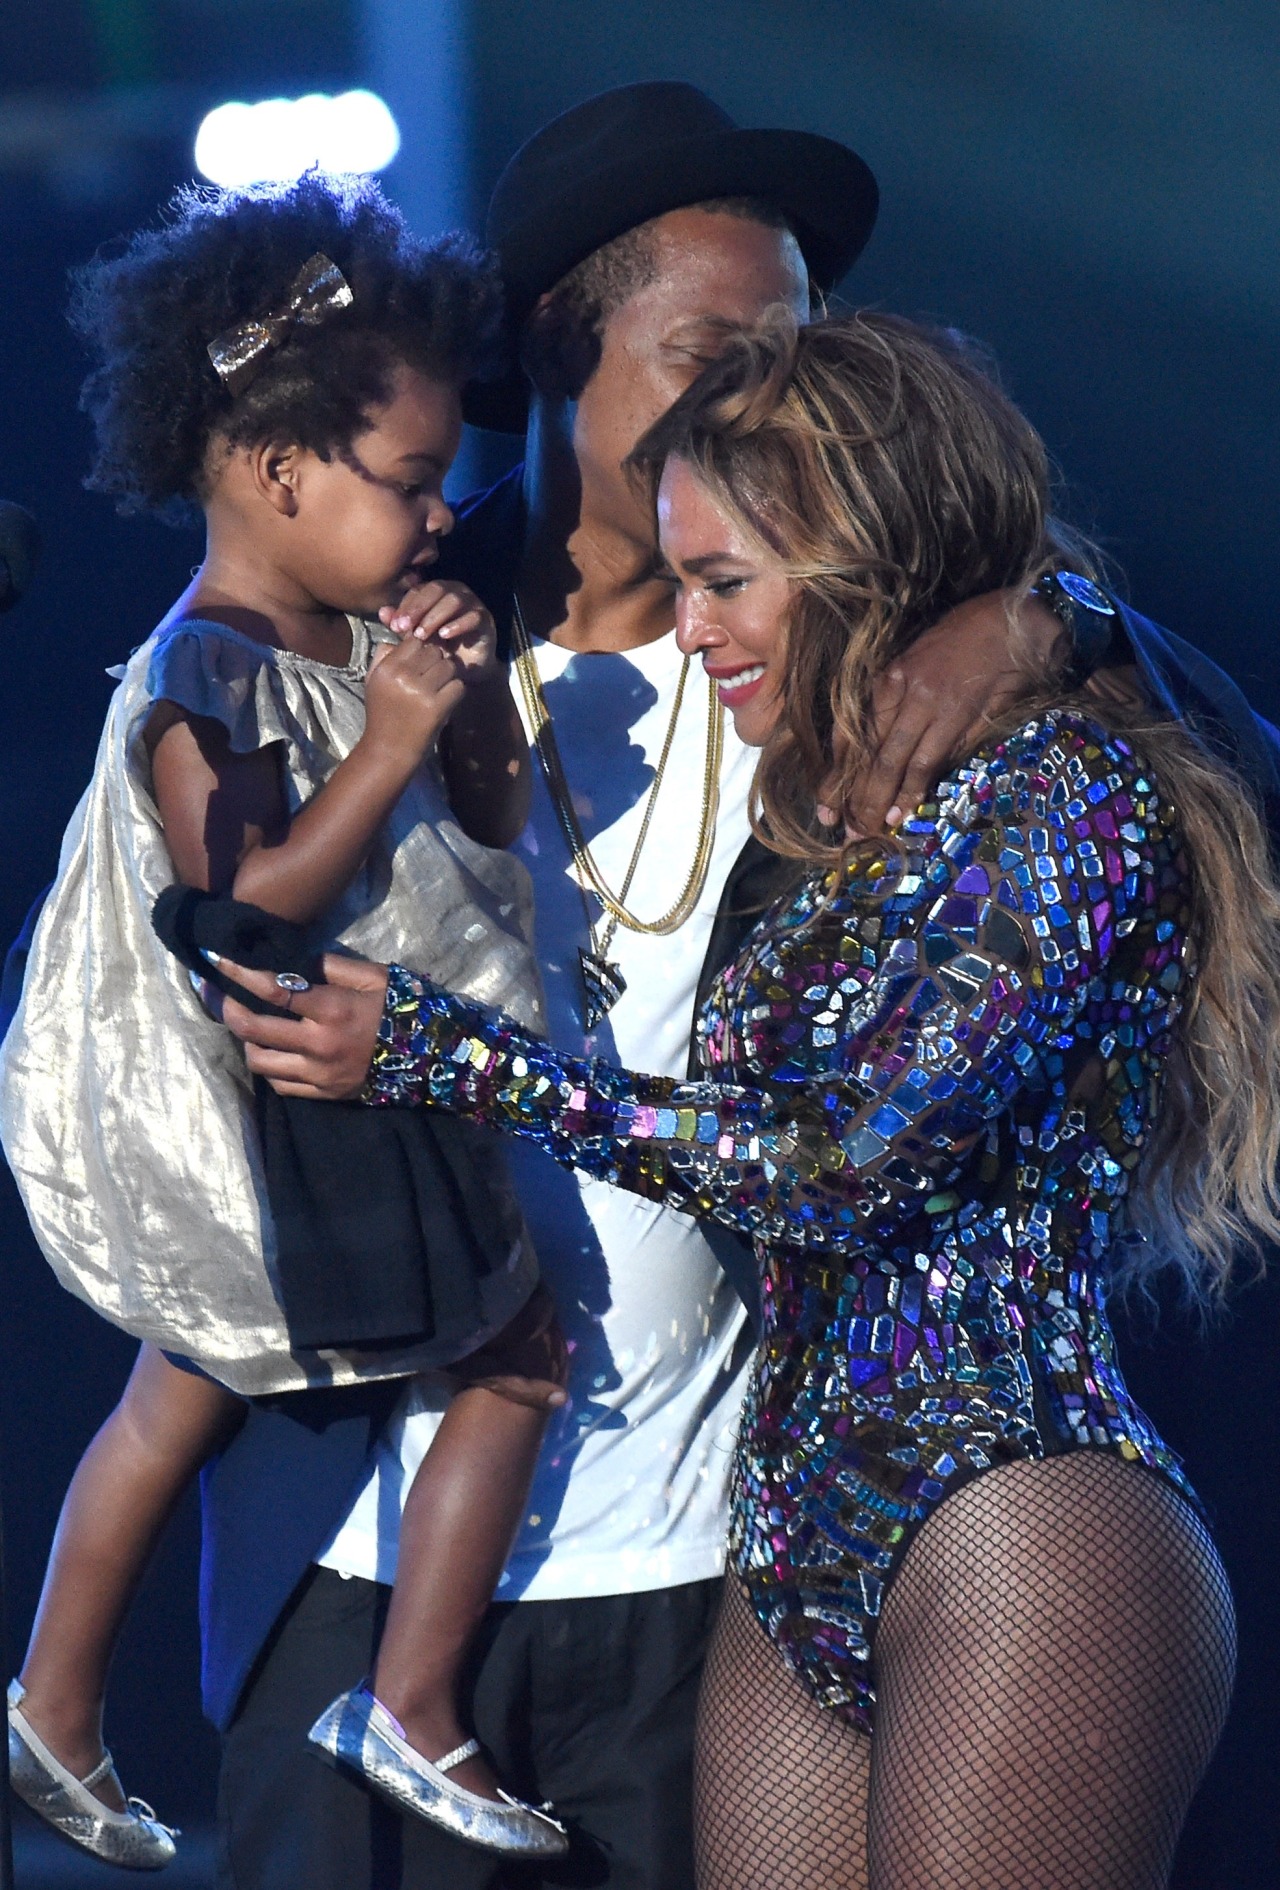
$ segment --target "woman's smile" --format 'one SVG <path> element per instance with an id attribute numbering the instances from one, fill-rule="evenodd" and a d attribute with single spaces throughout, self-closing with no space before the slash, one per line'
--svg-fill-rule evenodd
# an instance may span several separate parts
<path id="1" fill-rule="evenodd" d="M 720 701 L 731 711 L 743 707 L 758 694 L 768 674 L 768 665 L 760 663 L 731 667 L 713 665 L 704 659 L 704 672 L 715 681 Z"/>
<path id="2" fill-rule="evenodd" d="M 676 589 L 677 642 L 686 655 L 699 655 L 724 707 L 733 715 L 737 734 L 747 745 L 762 746 L 777 722 L 786 654 L 785 627 L 792 601 L 793 585 L 780 564 L 718 506 L 689 465 L 673 456 L 664 467 L 658 493 L 659 536 L 663 555 Z"/>

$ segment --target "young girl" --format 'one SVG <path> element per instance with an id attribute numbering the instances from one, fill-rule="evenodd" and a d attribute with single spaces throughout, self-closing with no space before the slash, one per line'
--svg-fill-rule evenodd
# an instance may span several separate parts
<path id="1" fill-rule="evenodd" d="M 285 1267 L 286 1238 L 242 1060 L 151 928 L 153 902 L 172 880 L 242 901 L 360 954 L 432 956 L 442 977 L 541 1026 L 527 877 L 504 851 L 524 822 L 528 759 L 487 610 L 463 587 L 448 584 L 411 636 L 393 631 L 400 598 L 422 582 L 452 521 L 441 487 L 461 432 L 459 389 L 490 348 L 500 315 L 493 278 L 461 242 L 420 247 L 376 190 L 308 177 L 285 190 L 178 195 L 163 226 L 80 272 L 73 319 L 98 360 L 85 392 L 100 444 L 91 483 L 133 510 L 201 509 L 208 551 L 188 590 L 121 673 L 90 787 L 69 829 L 0 1069 L 0 1129 L 40 1243 L 63 1283 L 145 1342 L 122 1401 L 86 1453 L 66 1499 L 26 1663 L 9 1696 L 14 1786 L 42 1816 L 99 1857 L 143 1868 L 170 1861 L 173 1838 L 138 1801 L 126 1801 L 101 1742 L 102 1694 L 115 1637 L 157 1536 L 190 1477 L 232 1434 L 250 1397 L 454 1365 L 464 1381 L 408 1502 L 397 1581 L 370 1689 L 341 1697 L 315 1742 L 395 1802 L 501 1854 L 549 1856 L 567 1848 L 558 1824 L 501 1792 L 457 1718 L 455 1683 L 472 1632 L 493 1593 L 525 1497 L 548 1408 L 561 1401 L 559 1343 L 513 1197 L 486 1138 L 391 1149 L 388 1186 L 422 1210 L 417 1291 L 355 1311 L 320 1292 L 345 1233 L 340 1201 L 301 1276 Z M 385 1208 L 355 1140 L 334 1181 L 356 1221 Z M 286 1008 L 304 978 L 282 974 L 277 995 Z M 397 1259 L 375 1242 L 373 1273 Z"/>

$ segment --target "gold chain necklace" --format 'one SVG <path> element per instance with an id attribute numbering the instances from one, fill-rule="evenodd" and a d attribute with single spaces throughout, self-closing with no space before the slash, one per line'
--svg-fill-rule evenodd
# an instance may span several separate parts
<path id="1" fill-rule="evenodd" d="M 723 747 L 723 710 L 715 685 L 708 678 L 708 713 L 701 816 L 693 860 L 683 889 L 669 909 L 654 921 L 641 920 L 625 905 L 648 833 L 674 740 L 690 667 L 690 657 L 684 657 L 669 722 L 638 834 L 619 893 L 612 892 L 588 847 L 575 809 L 542 686 L 535 653 L 518 596 L 513 596 L 515 666 L 532 734 L 532 742 L 573 863 L 591 938 L 591 950 L 579 949 L 586 998 L 585 1011 L 588 1030 L 600 1022 L 627 988 L 619 966 L 607 956 L 618 925 L 647 936 L 666 936 L 677 930 L 691 915 L 703 890 L 714 844 L 719 798 L 719 778 Z M 599 934 L 586 903 L 587 892 L 593 893 L 608 914 L 607 926 Z"/>

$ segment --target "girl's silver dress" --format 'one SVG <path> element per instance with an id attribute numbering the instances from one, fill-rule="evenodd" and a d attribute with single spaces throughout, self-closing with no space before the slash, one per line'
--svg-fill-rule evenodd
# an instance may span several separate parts
<path id="1" fill-rule="evenodd" d="M 151 930 L 151 905 L 174 877 L 152 793 L 143 731 L 154 702 L 165 699 L 226 726 L 235 753 L 281 743 L 291 813 L 314 795 L 364 731 L 364 684 L 380 629 L 353 618 L 351 661 L 341 669 L 259 644 L 219 624 L 191 621 L 159 629 L 126 664 L 110 706 L 92 780 L 67 829 L 58 870 L 32 943 L 21 1004 L 0 1054 L 0 1135 L 38 1241 L 62 1284 L 131 1334 L 188 1357 L 239 1394 L 255 1395 L 411 1373 L 444 1363 L 427 1344 L 370 1354 L 291 1352 L 277 1290 L 275 1246 L 254 1122 L 251 1082 L 238 1043 L 205 1013 L 182 967 Z M 446 985 L 543 1030 L 542 995 L 532 948 L 532 891 L 526 870 L 512 855 L 475 844 L 459 829 L 432 757 L 398 803 L 361 872 L 317 930 L 317 937 L 371 959 L 420 963 Z M 528 1237 L 516 1242 L 508 1266 L 479 1281 L 486 1314 L 478 1345 L 519 1310 L 537 1278 Z M 475 1154 L 491 1187 L 501 1151 L 478 1129 Z"/>

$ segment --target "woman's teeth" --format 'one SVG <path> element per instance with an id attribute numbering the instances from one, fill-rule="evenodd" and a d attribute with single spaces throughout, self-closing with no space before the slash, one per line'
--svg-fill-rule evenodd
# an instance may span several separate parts
<path id="1" fill-rule="evenodd" d="M 766 672 L 766 666 L 761 664 L 749 667 L 727 676 L 721 675 L 716 678 L 719 688 L 732 692 L 752 684 L 762 678 Z"/>

